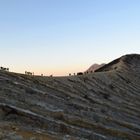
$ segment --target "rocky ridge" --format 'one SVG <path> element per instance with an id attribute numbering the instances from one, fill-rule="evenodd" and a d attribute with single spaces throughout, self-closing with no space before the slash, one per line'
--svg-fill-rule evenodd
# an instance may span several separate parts
<path id="1" fill-rule="evenodd" d="M 52 140 L 140 140 L 140 64 L 140 55 L 133 54 L 123 56 L 106 65 L 99 69 L 94 73 L 76 76 L 62 77 L 51 77 L 31 76 L 8 72 L 0 71 L 0 139 L 5 140 Z"/>

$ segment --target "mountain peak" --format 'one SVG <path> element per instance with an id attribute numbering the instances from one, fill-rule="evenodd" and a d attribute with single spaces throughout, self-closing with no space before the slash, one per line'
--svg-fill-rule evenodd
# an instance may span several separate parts
<path id="1" fill-rule="evenodd" d="M 132 69 L 130 70 L 135 70 L 140 69 L 140 55 L 138 54 L 129 54 L 125 55 L 119 58 L 114 60 L 114 61 L 111 62 L 96 70 L 95 72 L 109 71 L 113 70 L 122 69 L 128 70 Z"/>

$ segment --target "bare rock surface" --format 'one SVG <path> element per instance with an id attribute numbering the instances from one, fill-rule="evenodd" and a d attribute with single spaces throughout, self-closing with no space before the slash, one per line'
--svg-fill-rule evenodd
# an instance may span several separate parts
<path id="1" fill-rule="evenodd" d="M 140 140 L 140 55 L 133 54 L 124 56 L 100 68 L 94 73 L 84 75 L 64 77 L 51 77 L 29 76 L 21 74 L 0 71 L 0 139 L 3 140 Z"/>

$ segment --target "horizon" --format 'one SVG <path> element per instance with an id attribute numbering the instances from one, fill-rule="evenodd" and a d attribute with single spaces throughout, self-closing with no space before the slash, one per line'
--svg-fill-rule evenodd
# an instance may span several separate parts
<path id="1" fill-rule="evenodd" d="M 92 64 L 97 63 L 99 64 L 104 63 L 108 63 L 113 60 L 127 54 L 140 54 L 140 42 L 139 38 L 140 34 L 140 1 L 136 0 L 96 0 L 68 0 L 67 2 L 64 0 L 53 0 L 49 1 L 41 0 L 23 0 L 25 1 L 12 0 L 14 1 L 7 0 L 3 1 L 0 1 L 0 65 L 4 67 L 9 67 L 12 72 L 24 73 L 26 71 L 31 71 L 38 75 L 42 74 L 49 75 L 60 76 L 87 70 Z"/>

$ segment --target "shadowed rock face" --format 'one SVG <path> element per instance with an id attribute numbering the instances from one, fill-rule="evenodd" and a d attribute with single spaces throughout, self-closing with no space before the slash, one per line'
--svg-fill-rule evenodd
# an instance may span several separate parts
<path id="1" fill-rule="evenodd" d="M 94 73 L 85 75 L 66 77 L 48 77 L 30 76 L 0 71 L 0 139 L 19 140 L 29 139 L 42 140 L 140 140 L 140 64 L 140 55 L 126 55 L 106 65 L 98 70 Z"/>
<path id="2" fill-rule="evenodd" d="M 136 71 L 138 69 L 140 72 L 140 55 L 136 54 L 130 54 L 132 55 L 128 55 L 122 56 L 122 57 L 115 60 L 108 64 L 107 64 L 100 68 L 96 70 L 95 71 L 95 72 L 110 71 L 114 69 L 121 69 L 125 70 L 126 68 L 129 72 L 129 70 L 133 70 Z"/>

